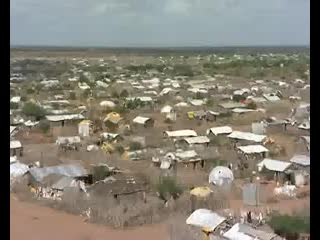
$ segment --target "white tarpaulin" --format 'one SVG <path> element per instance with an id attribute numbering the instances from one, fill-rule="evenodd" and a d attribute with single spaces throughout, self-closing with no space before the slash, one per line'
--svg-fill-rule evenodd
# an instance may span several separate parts
<path id="1" fill-rule="evenodd" d="M 218 166 L 214 168 L 213 168 L 210 173 L 209 176 L 209 183 L 211 183 L 218 186 L 221 186 L 225 184 L 231 183 L 234 179 L 233 173 L 229 168 L 222 166 Z"/>
<path id="2" fill-rule="evenodd" d="M 225 221 L 225 218 L 212 211 L 208 209 L 197 209 L 187 218 L 186 223 L 186 224 L 195 226 L 203 228 L 209 229 L 212 231 L 222 223 Z"/>

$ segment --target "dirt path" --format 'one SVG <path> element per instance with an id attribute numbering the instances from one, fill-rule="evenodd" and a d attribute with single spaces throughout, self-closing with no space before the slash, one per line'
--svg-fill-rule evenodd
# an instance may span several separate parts
<path id="1" fill-rule="evenodd" d="M 85 223 L 83 218 L 67 214 L 53 209 L 47 208 L 16 200 L 12 194 L 10 197 L 10 240 L 44 240 L 42 239 L 50 240 L 63 239 L 70 240 L 105 240 L 109 239 L 128 240 L 166 240 L 168 239 L 166 227 L 164 225 L 146 226 L 135 229 L 122 231 L 111 229 L 101 226 Z"/>

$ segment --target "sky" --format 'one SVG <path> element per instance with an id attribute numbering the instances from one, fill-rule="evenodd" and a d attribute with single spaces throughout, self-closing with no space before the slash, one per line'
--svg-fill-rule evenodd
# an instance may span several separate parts
<path id="1" fill-rule="evenodd" d="M 10 45 L 78 46 L 125 47 L 143 47 L 222 46 L 300 45 L 309 45 L 310 33 L 310 0 L 305 0 L 10 0 Z"/>

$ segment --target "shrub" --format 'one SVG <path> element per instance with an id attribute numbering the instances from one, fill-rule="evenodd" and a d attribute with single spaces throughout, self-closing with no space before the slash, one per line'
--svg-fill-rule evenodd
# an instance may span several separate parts
<path id="1" fill-rule="evenodd" d="M 213 99 L 208 99 L 206 103 L 206 106 L 211 107 L 215 104 L 214 103 Z"/>
<path id="2" fill-rule="evenodd" d="M 296 215 L 294 216 L 284 215 L 274 214 L 269 221 L 269 224 L 271 227 L 275 232 L 277 234 L 288 239 L 298 239 L 299 234 L 302 233 L 309 233 L 310 231 L 310 221 L 309 217 L 300 216 Z"/>
<path id="3" fill-rule="evenodd" d="M 182 188 L 178 185 L 175 179 L 171 177 L 162 177 L 156 187 L 158 194 L 159 192 L 159 197 L 163 200 L 167 201 L 168 200 L 172 197 L 175 199 L 179 197 L 179 195 L 183 192 Z"/>
<path id="4" fill-rule="evenodd" d="M 204 97 L 202 93 L 198 92 L 196 92 L 195 97 L 195 99 L 203 99 Z"/>
<path id="5" fill-rule="evenodd" d="M 103 180 L 111 174 L 107 167 L 103 166 L 97 166 L 93 168 L 93 180 L 94 182 L 98 181 Z"/>
<path id="6" fill-rule="evenodd" d="M 124 146 L 119 145 L 115 147 L 116 152 L 118 152 L 121 156 L 125 151 L 123 147 Z"/>
<path id="7" fill-rule="evenodd" d="M 32 88 L 28 88 L 26 91 L 27 94 L 31 94 L 35 93 L 35 90 Z"/>
<path id="8" fill-rule="evenodd" d="M 254 102 L 252 101 L 248 103 L 247 106 L 249 109 L 257 109 L 257 104 Z"/>
<path id="9" fill-rule="evenodd" d="M 23 107 L 22 110 L 23 114 L 25 114 L 27 116 L 33 117 L 38 121 L 42 119 L 46 114 L 46 111 L 40 106 L 31 102 L 27 102 Z"/>
<path id="10" fill-rule="evenodd" d="M 129 148 L 130 146 L 130 150 L 134 150 L 133 151 L 142 149 L 143 148 L 141 144 L 142 143 L 136 142 L 131 142 Z"/>
<path id="11" fill-rule="evenodd" d="M 70 92 L 69 96 L 70 100 L 76 100 L 76 93 L 74 92 Z"/>
<path id="12" fill-rule="evenodd" d="M 115 89 L 113 92 L 112 90 L 111 97 L 114 98 L 119 98 L 119 94 Z"/>
<path id="13" fill-rule="evenodd" d="M 127 90 L 125 89 L 120 92 L 120 97 L 125 98 L 129 96 L 129 94 Z"/>
<path id="14" fill-rule="evenodd" d="M 261 175 L 265 177 L 267 181 L 270 181 L 274 179 L 274 173 L 266 168 L 264 165 L 260 172 Z"/>
<path id="15" fill-rule="evenodd" d="M 19 108 L 19 104 L 15 102 L 10 102 L 10 109 L 18 109 Z"/>
<path id="16" fill-rule="evenodd" d="M 40 128 L 43 133 L 47 133 L 49 131 L 50 127 L 50 125 L 48 121 L 42 120 L 39 122 L 39 130 Z"/>
<path id="17" fill-rule="evenodd" d="M 241 95 L 235 95 L 232 97 L 233 101 L 238 102 L 244 101 L 246 98 L 245 96 Z"/>

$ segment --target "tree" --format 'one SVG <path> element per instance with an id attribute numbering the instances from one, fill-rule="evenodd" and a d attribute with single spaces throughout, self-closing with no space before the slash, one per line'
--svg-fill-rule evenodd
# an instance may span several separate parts
<path id="1" fill-rule="evenodd" d="M 302 216 L 294 215 L 295 216 L 284 215 L 274 214 L 271 218 L 269 222 L 270 227 L 275 231 L 275 233 L 287 239 L 291 239 L 293 240 L 298 239 L 300 233 L 310 233 L 310 217 L 306 216 Z"/>
<path id="2" fill-rule="evenodd" d="M 129 96 L 129 94 L 127 90 L 125 89 L 123 89 L 120 94 L 121 99 L 122 98 L 125 98 Z"/>
<path id="3" fill-rule="evenodd" d="M 178 185 L 175 179 L 171 177 L 163 177 L 159 182 L 156 187 L 158 192 L 161 199 L 166 201 L 169 200 L 171 196 L 175 199 L 179 197 L 179 195 L 183 192 L 182 188 Z"/>
<path id="4" fill-rule="evenodd" d="M 27 102 L 23 107 L 22 110 L 23 114 L 27 115 L 25 116 L 33 117 L 38 121 L 42 119 L 46 115 L 46 111 L 40 106 L 36 104 L 31 102 Z"/>

